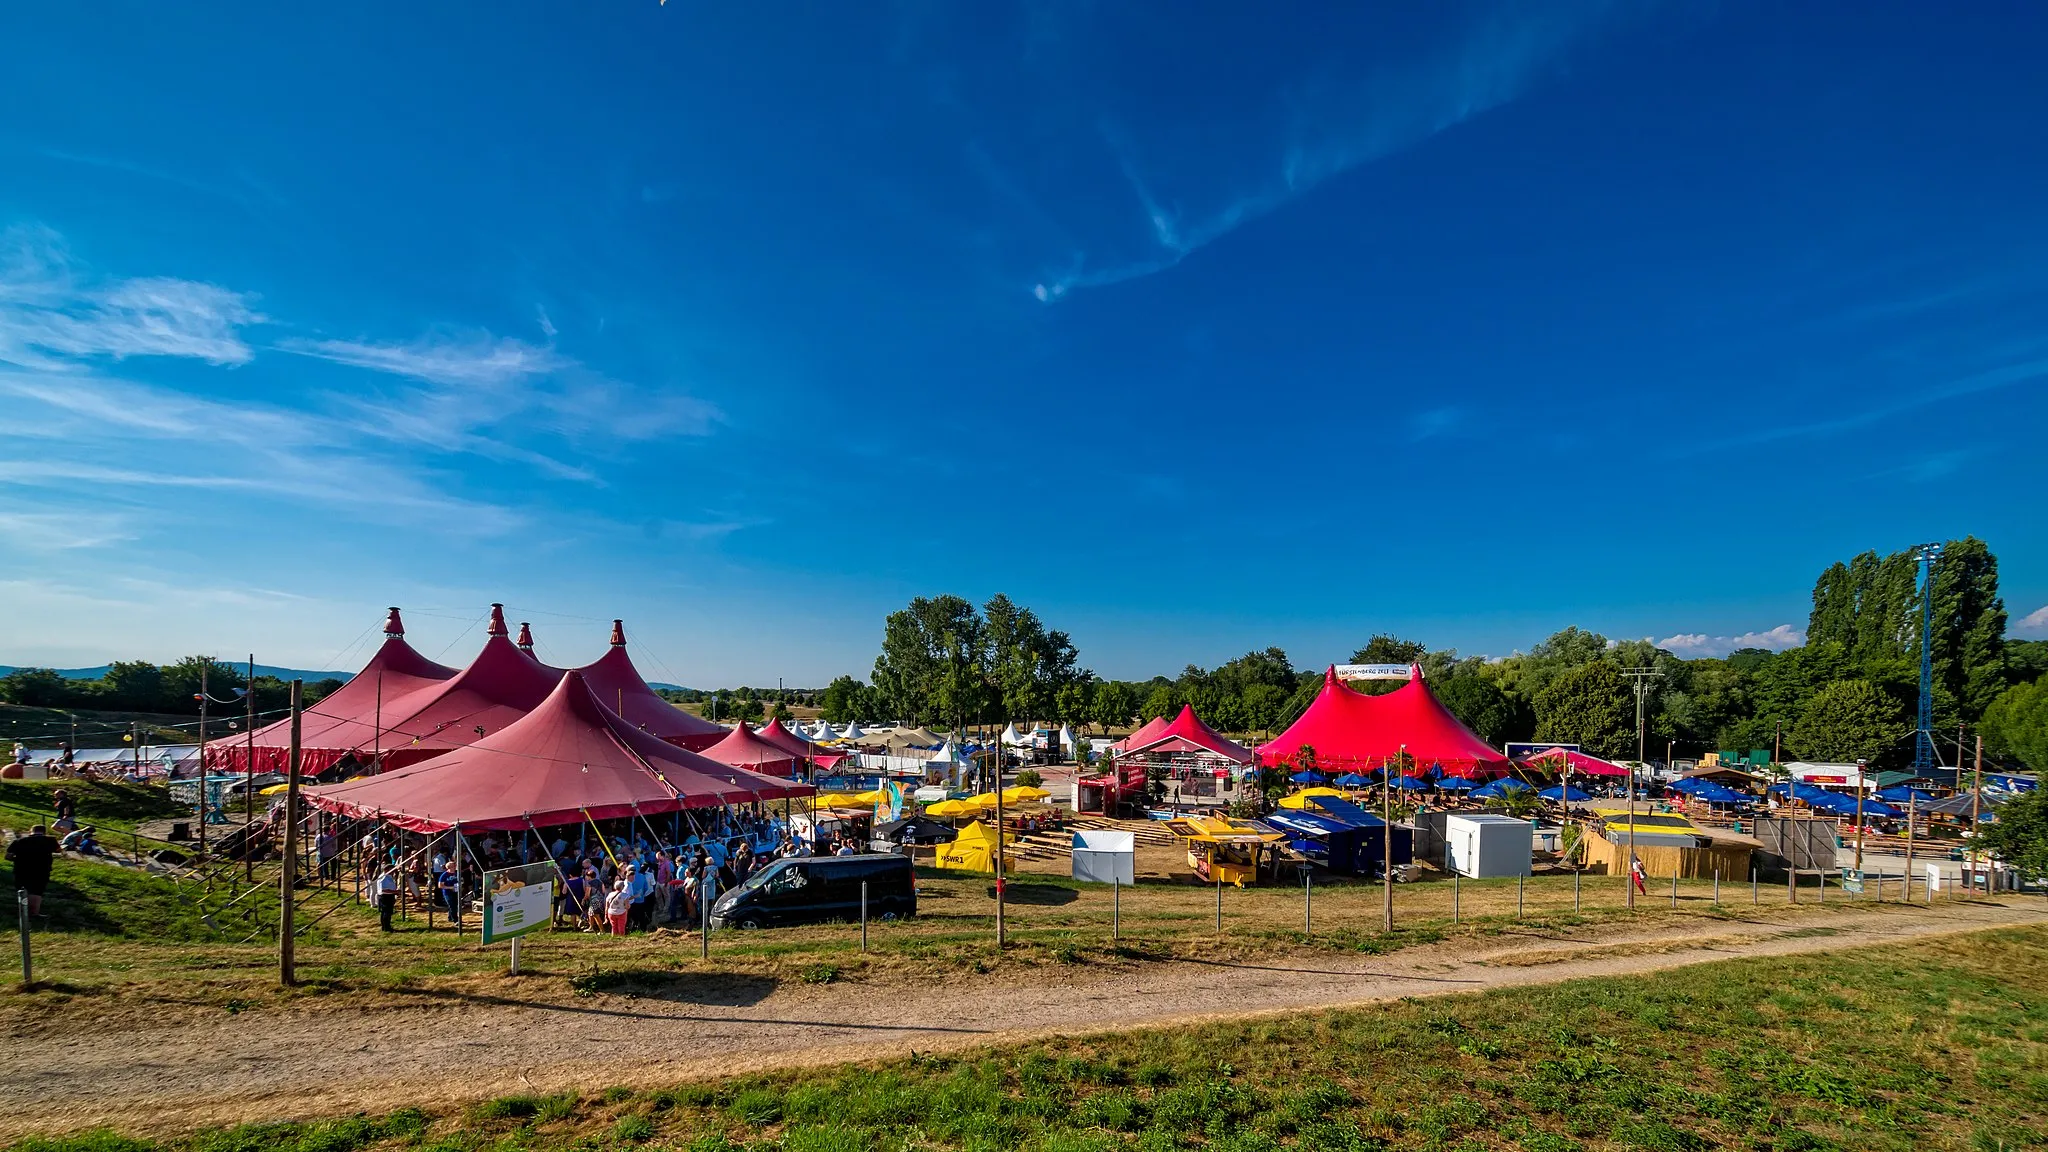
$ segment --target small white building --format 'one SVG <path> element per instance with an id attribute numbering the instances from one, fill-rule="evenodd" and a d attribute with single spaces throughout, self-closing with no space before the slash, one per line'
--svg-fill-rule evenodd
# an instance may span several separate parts
<path id="1" fill-rule="evenodd" d="M 1858 765 L 1854 763 L 1819 763 L 1794 761 L 1784 765 L 1792 780 L 1825 788 L 1831 787 L 1850 790 L 1869 789 L 1875 783 L 1866 783 Z"/>
<path id="2" fill-rule="evenodd" d="M 1474 878 L 1530 875 L 1533 859 L 1533 826 L 1531 822 L 1491 814 L 1455 814 L 1446 817 L 1444 835 L 1452 868 L 1461 875 Z"/>

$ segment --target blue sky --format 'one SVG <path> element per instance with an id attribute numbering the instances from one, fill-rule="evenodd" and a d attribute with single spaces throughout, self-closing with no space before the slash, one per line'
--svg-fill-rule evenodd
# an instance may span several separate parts
<path id="1" fill-rule="evenodd" d="M 1071 633 L 1098 672 L 1136 677 L 1280 643 L 1304 666 L 1340 659 L 1374 630 L 1498 656 L 1570 624 L 1712 652 L 1753 633 L 1790 643 L 1819 568 L 1853 552 L 1975 532 L 1998 551 L 2017 632 L 2048 636 L 2041 429 L 2048 414 L 2047 16 L 2036 5 L 938 4 L 787 6 L 639 1 L 595 6 L 9 6 L 0 25 L 0 455 L 0 663 L 83 664 L 211 650 L 294 666 L 346 666 L 385 604 L 407 605 L 421 647 L 466 657 L 483 604 L 506 601 L 558 662 L 596 656 L 611 616 L 626 616 L 651 677 L 688 683 L 809 682 L 869 670 L 884 614 L 916 594 L 1007 592 Z"/>

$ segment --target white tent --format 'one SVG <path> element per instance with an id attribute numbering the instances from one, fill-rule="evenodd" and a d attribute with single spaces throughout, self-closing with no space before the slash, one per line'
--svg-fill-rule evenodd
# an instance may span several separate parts
<path id="1" fill-rule="evenodd" d="M 820 743 L 829 742 L 839 739 L 839 734 L 827 723 L 821 720 L 813 731 L 811 738 Z"/>
<path id="2" fill-rule="evenodd" d="M 1063 724 L 1058 733 L 1059 745 L 1063 750 L 1072 751 L 1076 746 L 1076 739 L 1070 727 Z"/>
<path id="3" fill-rule="evenodd" d="M 839 734 L 841 739 L 850 740 L 858 740 L 867 734 L 861 729 L 857 722 L 849 722 L 846 728 Z"/>
<path id="4" fill-rule="evenodd" d="M 971 762 L 971 758 L 961 755 L 951 741 L 946 741 L 939 749 L 926 763 L 937 765 L 951 765 L 966 764 Z"/>
<path id="5" fill-rule="evenodd" d="M 1021 746 L 1026 742 L 1012 722 L 1006 726 L 999 738 L 999 742 L 1004 746 Z"/>

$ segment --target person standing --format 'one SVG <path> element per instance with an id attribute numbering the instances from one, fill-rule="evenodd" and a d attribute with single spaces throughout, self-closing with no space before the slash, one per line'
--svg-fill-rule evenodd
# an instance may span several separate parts
<path id="1" fill-rule="evenodd" d="M 1639 856 L 1632 854 L 1630 867 L 1631 881 L 1639 894 L 1647 897 L 1646 878 L 1646 872 L 1642 861 Z"/>
<path id="2" fill-rule="evenodd" d="M 58 842 L 47 834 L 46 827 L 39 824 L 32 827 L 29 834 L 10 843 L 4 856 L 13 867 L 17 889 L 26 893 L 30 916 L 41 915 L 42 900 L 52 873 L 53 861 L 58 851 Z"/>
<path id="3" fill-rule="evenodd" d="M 320 876 L 323 882 L 331 882 L 339 878 L 338 839 L 331 826 L 323 828 L 316 837 L 315 844 Z"/>
<path id="4" fill-rule="evenodd" d="M 67 789 L 60 788 L 52 791 L 52 799 L 55 815 L 53 825 L 58 831 L 67 832 L 77 827 L 75 800 L 71 797 Z"/>
<path id="5" fill-rule="evenodd" d="M 400 890 L 400 873 L 397 865 L 387 865 L 378 874 L 375 890 L 381 930 L 388 933 L 394 931 L 393 916 Z"/>
<path id="6" fill-rule="evenodd" d="M 459 891 L 459 876 L 452 863 L 444 863 L 437 877 L 437 888 L 451 923 L 459 930 L 461 926 Z"/>
<path id="7" fill-rule="evenodd" d="M 615 882 L 605 901 L 605 912 L 608 918 L 612 934 L 618 937 L 623 937 L 627 934 L 628 920 L 631 902 L 627 881 L 623 878 Z"/>

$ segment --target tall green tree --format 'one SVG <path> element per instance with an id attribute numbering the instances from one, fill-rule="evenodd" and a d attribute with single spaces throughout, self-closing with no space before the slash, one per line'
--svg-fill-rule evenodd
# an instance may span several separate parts
<path id="1" fill-rule="evenodd" d="M 1948 543 L 1934 566 L 1932 577 L 1933 629 L 1932 661 L 1935 678 L 1961 720 L 1975 722 L 2007 686 L 2004 635 L 2008 618 L 1998 587 L 1998 561 L 1983 541 L 1970 537 Z"/>
<path id="2" fill-rule="evenodd" d="M 861 715 L 861 706 L 867 687 L 859 680 L 849 675 L 842 675 L 832 680 L 826 687 L 821 698 L 821 716 L 828 722 L 836 724 L 863 719 L 874 720 L 875 717 Z"/>
<path id="3" fill-rule="evenodd" d="M 1134 685 L 1121 681 L 1105 681 L 1095 689 L 1091 719 L 1105 731 L 1126 726 L 1135 718 L 1140 706 L 1140 698 Z"/>
<path id="4" fill-rule="evenodd" d="M 43 668 L 20 668 L 0 678 L 0 700 L 20 706 L 48 708 L 63 707 L 72 703 L 76 694 L 72 684 L 54 670 Z"/>
<path id="5" fill-rule="evenodd" d="M 1867 680 L 1851 679 L 1830 682 L 1811 695 L 1787 740 L 1794 753 L 1805 759 L 1839 763 L 1866 760 L 1874 764 L 1898 760 L 1903 744 L 1902 738 L 1909 730 L 1897 701 Z"/>
<path id="6" fill-rule="evenodd" d="M 1978 848 L 1991 852 L 2018 870 L 2025 881 L 2038 882 L 2048 877 L 2048 790 L 2036 789 L 2004 801 L 1997 806 L 1995 821 L 1989 822 L 1974 833 Z"/>
<path id="7" fill-rule="evenodd" d="M 1537 722 L 1535 732 L 1536 740 L 1578 744 L 1587 751 L 1600 756 L 1632 756 L 1636 750 L 1633 696 L 1615 664 L 1599 658 L 1553 674 L 1533 701 Z"/>
<path id="8" fill-rule="evenodd" d="M 1373 635 L 1364 646 L 1354 651 L 1349 662 L 1357 664 L 1408 664 L 1420 661 L 1429 650 L 1425 644 L 1400 638 L 1387 633 Z"/>
<path id="9" fill-rule="evenodd" d="M 1501 747 L 1507 742 L 1527 740 L 1534 732 L 1535 717 L 1527 702 L 1503 689 L 1492 679 L 1482 675 L 1455 675 L 1432 683 L 1432 687 L 1443 704 L 1462 722 L 1490 746 Z"/>
<path id="10" fill-rule="evenodd" d="M 952 724 L 977 719 L 982 701 L 980 694 L 982 619 L 972 603 L 955 596 L 915 597 L 907 607 L 886 617 L 881 651 L 876 660 L 871 680 L 891 713 L 918 724 Z"/>
<path id="11" fill-rule="evenodd" d="M 1979 728 L 1988 749 L 1995 757 L 2014 759 L 2037 772 L 2048 772 L 2048 677 L 2026 684 L 2016 685 L 2006 690 L 1985 711 Z"/>

